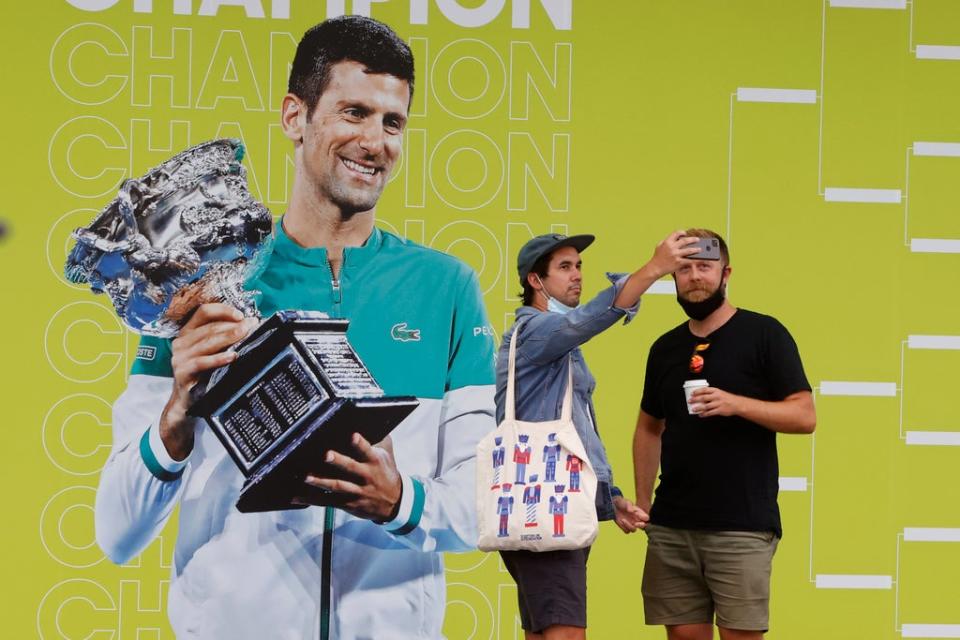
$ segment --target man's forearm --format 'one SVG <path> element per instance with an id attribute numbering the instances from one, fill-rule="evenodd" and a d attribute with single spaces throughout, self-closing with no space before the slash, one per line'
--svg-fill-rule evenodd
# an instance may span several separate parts
<path id="1" fill-rule="evenodd" d="M 792 395 L 781 401 L 764 401 L 740 396 L 738 403 L 737 415 L 773 431 L 781 433 L 810 434 L 814 431 L 816 423 L 816 416 L 812 396 L 809 392 L 801 392 Z"/>
<path id="2" fill-rule="evenodd" d="M 614 302 L 614 307 L 621 309 L 628 309 L 636 305 L 639 301 L 642 295 L 659 279 L 665 274 L 659 272 L 651 261 L 630 275 L 618 293 Z"/>
<path id="3" fill-rule="evenodd" d="M 171 458 L 178 461 L 186 459 L 192 451 L 194 444 L 194 431 L 185 412 L 174 404 L 171 400 L 165 407 L 160 419 L 159 430 L 161 440 Z"/>
<path id="4" fill-rule="evenodd" d="M 647 429 L 638 427 L 634 435 L 633 448 L 634 469 L 636 493 L 636 505 L 648 513 L 651 506 L 654 485 L 659 467 L 661 448 L 661 437 Z"/>

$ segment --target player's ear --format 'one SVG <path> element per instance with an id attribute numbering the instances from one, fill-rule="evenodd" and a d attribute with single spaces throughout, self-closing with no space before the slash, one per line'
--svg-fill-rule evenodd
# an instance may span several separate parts
<path id="1" fill-rule="evenodd" d="M 281 126 L 285 136 L 296 143 L 302 143 L 303 139 L 303 131 L 306 125 L 307 117 L 307 108 L 305 103 L 297 96 L 289 92 L 282 100 L 281 111 Z"/>

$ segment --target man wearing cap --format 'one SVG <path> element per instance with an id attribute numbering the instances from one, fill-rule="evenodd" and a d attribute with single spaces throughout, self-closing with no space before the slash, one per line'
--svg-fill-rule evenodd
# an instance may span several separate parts
<path id="1" fill-rule="evenodd" d="M 581 254 L 595 239 L 593 235 L 540 235 L 525 243 L 518 256 L 518 273 L 523 292 L 523 306 L 516 311 L 516 323 L 504 334 L 497 362 L 497 423 L 503 422 L 509 348 L 518 326 L 516 358 L 516 419 L 541 423 L 559 418 L 569 367 L 573 367 L 573 421 L 598 479 L 597 500 L 598 519 L 614 520 L 626 534 L 644 527 L 648 515 L 626 499 L 613 483 L 612 472 L 596 427 L 595 413 L 591 398 L 595 382 L 578 347 L 622 318 L 628 323 L 636 313 L 641 296 L 656 280 L 675 271 L 689 255 L 696 253 L 696 238 L 683 238 L 682 232 L 675 232 L 659 243 L 650 261 L 630 275 L 607 275 L 613 284 L 581 307 Z M 586 637 L 586 566 L 588 549 L 542 552 L 514 551 L 500 552 L 507 568 L 517 583 L 520 613 L 527 640 L 566 640 Z"/>

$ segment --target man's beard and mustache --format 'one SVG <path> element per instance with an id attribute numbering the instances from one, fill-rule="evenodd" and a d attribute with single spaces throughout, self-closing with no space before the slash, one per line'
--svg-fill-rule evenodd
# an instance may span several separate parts
<path id="1" fill-rule="evenodd" d="M 678 291 L 677 296 L 678 302 L 688 317 L 694 320 L 701 321 L 705 319 L 722 305 L 725 299 L 725 291 L 726 287 L 725 283 L 721 281 L 717 288 L 710 295 L 703 299 L 698 301 L 694 301 L 684 298 Z M 703 291 L 703 289 L 693 290 L 696 291 Z"/>

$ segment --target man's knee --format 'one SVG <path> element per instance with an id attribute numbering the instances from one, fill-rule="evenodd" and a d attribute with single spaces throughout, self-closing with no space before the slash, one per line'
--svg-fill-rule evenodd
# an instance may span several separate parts
<path id="1" fill-rule="evenodd" d="M 585 628 L 563 625 L 553 625 L 544 629 L 542 636 L 544 640 L 585 640 Z"/>
<path id="2" fill-rule="evenodd" d="M 719 627 L 720 635 L 721 640 L 763 640 L 764 631 L 748 630 L 738 630 Z"/>
<path id="3" fill-rule="evenodd" d="M 713 626 L 710 624 L 685 624 L 683 625 L 669 625 L 666 627 L 668 640 L 713 640 Z"/>

